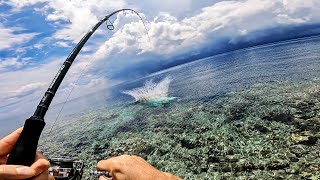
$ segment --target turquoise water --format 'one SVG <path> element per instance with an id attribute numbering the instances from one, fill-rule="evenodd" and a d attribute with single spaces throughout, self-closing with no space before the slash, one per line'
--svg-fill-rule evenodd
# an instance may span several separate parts
<path id="1" fill-rule="evenodd" d="M 88 169 L 93 168 L 98 160 L 123 154 L 133 154 L 141 156 L 159 169 L 173 173 L 185 179 L 298 179 L 319 178 L 320 150 L 320 99 L 319 85 L 320 79 L 320 38 L 315 37 L 306 39 L 285 42 L 245 49 L 211 57 L 162 71 L 129 83 L 125 83 L 113 88 L 110 92 L 103 91 L 69 102 L 64 111 L 64 115 L 55 125 L 49 137 L 48 132 L 53 120 L 49 114 L 47 128 L 43 134 L 39 148 L 52 156 L 74 156 L 85 162 Z M 172 77 L 166 98 L 175 97 L 176 99 L 170 102 L 152 101 L 148 103 L 135 103 L 134 99 L 121 92 L 139 87 L 143 87 L 145 82 L 152 79 L 157 83 L 166 77 Z M 77 110 L 71 109 L 77 104 Z"/>

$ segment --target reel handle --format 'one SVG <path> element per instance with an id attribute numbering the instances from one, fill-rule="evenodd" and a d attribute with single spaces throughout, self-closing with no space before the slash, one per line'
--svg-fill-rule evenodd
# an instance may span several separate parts
<path id="1" fill-rule="evenodd" d="M 25 122 L 23 130 L 18 140 L 14 146 L 13 149 L 10 154 L 7 161 L 7 164 L 15 165 L 19 165 L 30 166 L 35 160 L 36 152 L 38 144 L 39 139 L 42 131 L 45 125 L 44 119 L 40 119 L 36 117 L 33 116 L 28 119 Z"/>

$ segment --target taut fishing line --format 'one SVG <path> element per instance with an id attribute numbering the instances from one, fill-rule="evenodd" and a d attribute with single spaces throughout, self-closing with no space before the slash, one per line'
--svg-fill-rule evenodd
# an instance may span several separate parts
<path id="1" fill-rule="evenodd" d="M 63 103 L 52 125 L 47 135 L 50 135 L 53 129 L 53 128 L 60 117 L 60 113 L 61 114 L 63 109 L 68 101 L 74 89 L 78 83 L 80 79 L 83 75 L 86 69 L 90 62 L 91 61 L 88 61 L 85 66 L 82 70 L 80 74 L 71 88 L 70 92 L 68 94 L 66 99 Z M 151 43 L 151 40 L 149 35 L 148 30 L 144 21 L 138 12 L 137 12 L 133 10 L 122 10 L 123 11 L 123 15 L 126 16 L 127 14 L 127 12 L 125 11 L 129 11 L 133 14 L 137 15 L 140 19 L 143 24 L 146 33 L 148 37 L 149 43 Z M 106 26 L 108 30 L 114 30 L 114 26 L 112 22 L 111 22 L 109 18 L 106 22 Z M 108 24 L 108 22 L 109 21 L 110 24 Z"/>
<path id="2" fill-rule="evenodd" d="M 88 61 L 85 66 L 82 70 L 79 76 L 76 80 L 67 96 L 66 100 L 63 102 L 62 106 L 59 111 L 54 121 L 54 122 L 51 127 L 48 133 L 49 136 L 55 124 L 59 118 L 62 111 L 67 102 L 78 82 L 84 73 L 84 72 L 89 64 L 90 61 Z"/>

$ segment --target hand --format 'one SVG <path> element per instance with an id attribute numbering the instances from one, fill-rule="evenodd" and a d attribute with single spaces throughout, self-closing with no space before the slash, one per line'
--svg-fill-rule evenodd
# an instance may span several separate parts
<path id="1" fill-rule="evenodd" d="M 50 175 L 49 174 L 48 169 L 50 166 L 50 164 L 46 159 L 41 153 L 37 153 L 35 161 L 30 167 L 18 165 L 7 165 L 5 164 L 7 160 L 8 155 L 17 141 L 22 131 L 22 128 L 15 130 L 12 134 L 11 134 L 4 138 L 0 140 L 0 180 L 19 179 L 24 179 L 31 178 L 34 180 L 54 180 L 54 178 Z"/>
<path id="2" fill-rule="evenodd" d="M 145 160 L 140 157 L 136 156 L 123 155 L 116 157 L 112 158 L 98 162 L 97 167 L 98 170 L 104 170 L 110 172 L 112 175 L 112 180 L 181 180 L 181 179 L 169 173 L 166 173 L 158 170 L 154 167 L 149 164 Z M 102 180 L 109 179 L 105 177 L 100 175 L 99 180 Z"/>

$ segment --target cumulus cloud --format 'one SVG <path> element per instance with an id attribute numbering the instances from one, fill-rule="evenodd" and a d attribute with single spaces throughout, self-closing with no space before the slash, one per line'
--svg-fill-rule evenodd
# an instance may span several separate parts
<path id="1" fill-rule="evenodd" d="M 284 24 L 302 24 L 307 22 L 311 19 L 309 17 L 295 18 L 291 17 L 286 14 L 279 14 L 277 17 L 278 22 Z"/>
<path id="2" fill-rule="evenodd" d="M 320 2 L 316 0 L 296 0 L 292 1 L 284 0 L 270 0 L 266 1 L 256 0 L 232 1 L 213 1 L 214 4 L 208 5 L 209 1 L 201 2 L 207 6 L 198 11 L 199 6 L 194 7 L 196 1 L 189 0 L 185 0 L 177 2 L 169 1 L 156 1 L 152 0 L 145 3 L 136 2 L 135 6 L 142 12 L 148 12 L 148 9 L 152 9 L 158 7 L 158 14 L 152 19 L 145 14 L 141 12 L 142 17 L 147 17 L 149 33 L 151 37 L 151 44 L 145 34 L 142 24 L 135 19 L 130 15 L 125 17 L 118 15 L 114 23 L 117 30 L 110 39 L 105 42 L 99 49 L 95 56 L 107 57 L 110 53 L 117 52 L 133 52 L 130 56 L 136 54 L 148 52 L 170 56 L 184 53 L 192 51 L 198 51 L 210 41 L 214 44 L 222 37 L 226 37 L 230 38 L 230 42 L 235 43 L 241 36 L 250 36 L 250 33 L 264 29 L 276 27 L 280 25 L 303 24 L 319 22 L 320 12 Z M 52 37 L 59 40 L 56 44 L 63 47 L 67 47 L 69 42 L 77 43 L 87 29 L 96 23 L 99 18 L 116 9 L 131 6 L 127 1 L 123 0 L 110 2 L 106 0 L 100 0 L 84 1 L 80 0 L 72 1 L 57 0 L 53 1 L 37 0 L 23 0 L 19 1 L 14 0 L 10 0 L 11 4 L 19 7 L 32 5 L 38 2 L 45 2 L 45 6 L 40 11 L 45 15 L 47 20 L 55 23 L 64 22 L 62 26 L 57 25 L 57 30 Z M 178 18 L 171 14 L 175 14 L 190 11 L 190 9 L 198 13 L 188 17 Z M 178 11 L 177 6 L 181 7 Z M 126 22 L 125 26 L 122 22 Z"/>
<path id="3" fill-rule="evenodd" d="M 35 37 L 38 34 L 36 33 L 18 33 L 17 31 L 21 30 L 20 28 L 14 27 L 9 28 L 4 26 L 1 22 L 0 25 L 0 51 L 3 50 L 8 49 L 14 46 L 15 45 L 23 43 L 28 41 Z"/>
<path id="4" fill-rule="evenodd" d="M 3 69 L 5 69 L 9 67 L 20 67 L 26 63 L 19 61 L 18 62 L 18 58 L 13 57 L 11 58 L 6 58 L 1 60 L 0 63 L 0 70 Z"/>
<path id="5" fill-rule="evenodd" d="M 57 46 L 64 47 L 70 47 L 69 43 L 64 41 L 59 41 L 55 43 Z"/>
<path id="6" fill-rule="evenodd" d="M 32 48 L 41 49 L 46 45 L 42 43 L 38 43 L 32 46 L 34 47 Z"/>
<path id="7" fill-rule="evenodd" d="M 6 1 L 1 1 L 0 4 L 5 4 L 9 5 L 14 8 L 15 11 L 17 11 L 26 6 L 29 6 L 34 5 L 41 2 L 45 2 L 47 0 L 10 0 Z"/>
<path id="8" fill-rule="evenodd" d="M 196 54 L 201 53 L 201 49 L 206 48 L 211 45 L 218 45 L 221 38 L 229 38 L 229 43 L 234 44 L 244 39 L 251 41 L 255 38 L 259 38 L 254 32 L 277 27 L 276 26 L 318 23 L 320 15 L 320 5 L 318 1 L 314 0 L 296 0 L 292 1 L 284 0 L 271 0 L 267 1 L 255 0 L 233 1 L 215 1 L 208 5 L 209 1 L 203 1 L 206 7 L 199 9 L 202 6 L 195 6 L 195 1 L 185 0 L 180 2 L 179 7 L 183 7 L 183 12 L 174 11 L 177 2 L 167 1 L 163 1 L 160 6 L 159 1 L 149 1 L 143 4 L 136 2 L 136 7 L 142 12 L 140 14 L 146 22 L 149 32 L 150 38 L 145 34 L 143 25 L 135 15 L 131 14 L 124 15 L 119 13 L 114 22 L 115 31 L 110 38 L 101 44 L 96 44 L 98 46 L 96 53 L 87 55 L 94 63 L 91 65 L 95 68 L 99 68 L 102 62 L 117 56 L 117 62 L 109 62 L 106 64 L 110 65 L 133 59 L 127 64 L 153 60 L 155 56 L 157 58 L 167 59 L 174 56 L 181 56 L 184 54 Z M 110 11 L 130 5 L 131 4 L 123 0 L 119 1 L 106 2 L 106 0 L 82 1 L 72 1 L 57 0 L 53 1 L 47 1 L 41 11 L 46 17 L 47 21 L 56 23 L 57 30 L 52 37 L 57 39 L 56 45 L 66 47 L 72 43 L 76 43 L 87 30 L 91 26 L 96 23 L 98 19 L 106 15 L 106 10 Z M 155 17 L 148 17 L 148 9 L 153 9 L 157 7 L 159 9 Z M 177 17 L 179 13 L 191 11 L 197 12 L 181 18 Z M 36 0 L 34 0 L 24 5 L 34 4 Z M 64 22 L 63 26 L 59 26 L 60 22 Z M 137 58 L 130 58 L 135 56 L 140 56 Z M 39 0 L 40 3 L 45 1 Z"/>
<path id="9" fill-rule="evenodd" d="M 284 26 L 320 23 L 320 2 L 316 0 L 253 0 L 229 1 L 190 0 L 174 1 L 165 0 L 161 1 L 153 0 L 143 2 L 136 0 L 131 2 L 123 0 L 89 0 L 85 1 L 81 0 L 70 1 L 60 0 L 9 0 L 6 2 L 17 10 L 40 3 L 44 4 L 42 8 L 38 7 L 37 11 L 45 15 L 47 21 L 53 24 L 55 31 L 51 38 L 56 40 L 55 45 L 66 47 L 77 42 L 87 30 L 108 12 L 125 7 L 132 7 L 138 10 L 146 23 L 150 39 L 146 35 L 143 25 L 138 17 L 132 14 L 118 14 L 113 23 L 115 27 L 114 32 L 108 32 L 109 35 L 104 35 L 107 41 L 101 42 L 101 40 L 92 42 L 91 47 L 86 47 L 88 53 L 82 56 L 72 67 L 77 70 L 68 73 L 73 77 L 77 77 L 86 65 L 87 60 L 91 62 L 85 71 L 87 79 L 76 86 L 83 87 L 88 91 L 94 87 L 105 87 L 114 83 L 100 74 L 107 75 L 129 68 L 133 65 L 166 60 L 173 61 L 172 57 L 201 53 L 203 49 L 218 47 L 221 39 L 229 39 L 228 43 L 233 44 L 246 40 L 251 41 L 260 37 L 256 32 Z M 50 81 L 54 74 L 46 72 L 55 72 L 58 68 L 58 63 L 55 61 L 41 66 L 42 71 L 38 66 L 31 69 L 5 73 L 0 75 L 0 84 L 3 92 L 11 92 L 10 99 L 0 98 L 7 105 L 17 101 L 19 95 L 25 95 L 24 101 L 30 100 L 31 96 L 39 92 L 34 89 L 42 89 Z M 31 39 L 35 34 L 24 34 L 20 37 L 11 30 L 0 25 L 0 50 Z M 8 59 L 0 65 L 3 67 L 20 62 L 15 59 Z M 61 93 L 66 95 L 71 85 L 62 86 Z M 5 34 L 10 37 L 12 42 L 8 44 L 8 38 L 1 39 Z M 70 80 L 66 79 L 66 83 L 75 82 Z M 16 77 L 23 77 L 17 81 Z M 1 97 L 8 97 L 1 93 Z M 12 89 L 20 90 L 14 92 Z M 23 39 L 24 35 L 28 37 Z M 42 74 L 42 76 L 35 75 Z"/>
<path id="10" fill-rule="evenodd" d="M 213 5 L 204 8 L 197 14 L 180 20 L 173 16 L 167 13 L 160 13 L 151 21 L 147 24 L 151 41 L 150 43 L 144 31 L 142 23 L 131 15 L 125 17 L 119 14 L 114 24 L 117 30 L 110 39 L 103 44 L 95 54 L 96 59 L 103 59 L 116 53 L 120 54 L 127 53 L 129 57 L 145 52 L 149 52 L 160 55 L 164 57 L 199 51 L 210 42 L 211 44 L 218 43 L 220 38 L 229 38 L 231 43 L 236 43 L 242 36 L 250 36 L 254 32 L 277 27 L 278 26 L 292 24 L 308 24 L 320 22 L 320 4 L 315 0 L 296 0 L 291 3 L 281 0 L 273 1 L 247 0 L 245 1 L 222 1 Z M 145 59 L 150 61 L 150 54 Z M 124 18 L 131 20 L 126 22 Z"/>
<path id="11" fill-rule="evenodd" d="M 125 6 L 126 2 L 123 0 L 119 0 L 111 2 L 107 0 L 92 0 L 88 1 L 78 0 L 72 1 L 58 0 L 53 1 L 48 1 L 46 6 L 41 10 L 47 17 L 46 17 L 48 21 L 55 22 L 63 21 L 68 23 L 62 25 L 64 26 L 55 32 L 54 38 L 59 39 L 67 40 L 71 41 L 75 43 L 79 41 L 81 37 L 85 34 L 89 27 L 93 26 L 97 21 L 100 18 L 104 17 L 108 11 L 116 10 Z"/>

